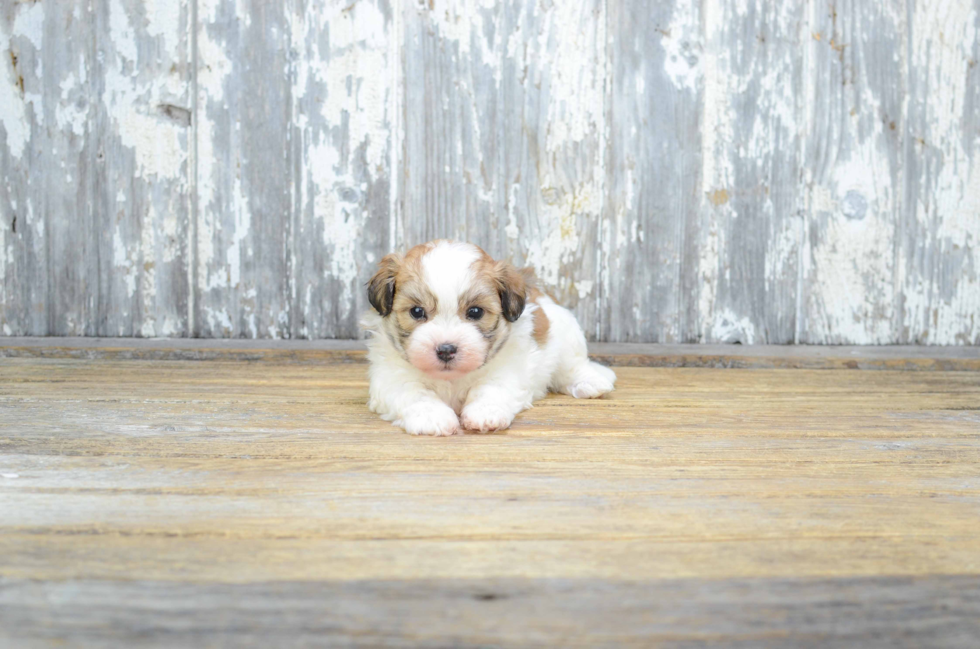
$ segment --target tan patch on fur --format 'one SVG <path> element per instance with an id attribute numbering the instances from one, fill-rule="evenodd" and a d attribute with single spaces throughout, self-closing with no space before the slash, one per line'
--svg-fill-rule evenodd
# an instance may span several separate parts
<path id="1" fill-rule="evenodd" d="M 545 293 L 538 288 L 535 273 L 533 267 L 525 267 L 518 270 L 526 281 L 528 300 L 538 306 L 532 315 L 534 323 L 533 332 L 533 337 L 540 348 L 546 344 L 550 327 L 550 322 L 547 316 L 541 307 L 540 301 L 542 297 L 547 297 L 554 301 L 553 297 Z"/>
<path id="2" fill-rule="evenodd" d="M 541 306 L 539 300 L 546 295 L 533 286 L 528 291 L 528 301 L 534 303 L 539 306 L 532 314 L 534 324 L 533 329 L 533 337 L 540 348 L 543 347 L 547 341 L 550 327 L 550 321 Z"/>
<path id="3" fill-rule="evenodd" d="M 379 269 L 369 283 L 368 290 L 370 301 L 385 319 L 387 331 L 392 338 L 406 339 L 416 328 L 428 319 L 416 320 L 409 313 L 414 306 L 421 306 L 429 316 L 436 310 L 436 299 L 423 280 L 422 257 L 438 243 L 431 242 L 413 247 L 404 256 L 393 253 L 386 256 L 379 263 Z M 390 302 L 385 298 L 390 295 Z"/>
<path id="4" fill-rule="evenodd" d="M 480 255 L 471 267 L 474 273 L 474 284 L 459 300 L 457 307 L 460 319 L 466 321 L 466 311 L 475 306 L 484 309 L 484 317 L 473 322 L 490 342 L 507 330 L 507 324 L 523 311 L 528 294 L 526 271 L 515 269 L 511 264 L 495 260 L 479 247 L 474 246 Z M 436 240 L 413 247 L 403 256 L 389 255 L 382 260 L 381 267 L 368 288 L 373 302 L 383 300 L 389 282 L 393 285 L 394 293 L 390 307 L 389 332 L 403 340 L 428 319 L 414 320 L 409 311 L 416 306 L 423 308 L 429 317 L 437 311 L 437 301 L 423 279 L 422 258 L 443 240 Z M 539 311 L 540 315 L 534 318 L 536 335 L 546 336 L 548 328 L 547 317 Z"/>
<path id="5" fill-rule="evenodd" d="M 489 286 L 497 296 L 500 304 L 500 311 L 507 320 L 513 322 L 523 310 L 526 299 L 526 285 L 524 275 L 509 263 L 495 260 L 477 246 L 480 256 L 471 266 L 478 282 L 485 286 Z"/>
<path id="6" fill-rule="evenodd" d="M 460 296 L 458 307 L 458 315 L 462 320 L 472 322 L 488 340 L 493 341 L 504 329 L 504 323 L 500 299 L 498 293 L 498 287 L 495 277 L 495 271 L 497 264 L 487 253 L 477 246 L 480 257 L 470 266 L 474 276 L 474 283 L 467 292 Z M 475 306 L 484 309 L 484 315 L 480 320 L 470 321 L 465 317 L 468 309 Z"/>
<path id="7" fill-rule="evenodd" d="M 408 337 L 414 329 L 426 322 L 427 318 L 416 320 L 410 315 L 410 310 L 416 306 L 423 308 L 429 318 L 436 311 L 437 302 L 423 278 L 422 257 L 434 247 L 435 242 L 414 246 L 403 257 L 395 278 L 396 288 L 392 310 L 399 335 L 404 338 Z"/>

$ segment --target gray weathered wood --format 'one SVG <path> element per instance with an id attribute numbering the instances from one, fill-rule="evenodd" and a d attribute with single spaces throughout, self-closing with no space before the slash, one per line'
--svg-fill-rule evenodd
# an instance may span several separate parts
<path id="1" fill-rule="evenodd" d="M 5 103 L 1 121 L 7 138 L 1 159 L 4 173 L 3 218 L 0 259 L 3 289 L 0 328 L 5 335 L 30 332 L 58 335 L 185 335 L 187 284 L 185 253 L 188 210 L 189 85 L 188 4 L 183 0 L 157 3 L 150 15 L 141 2 L 131 1 L 107 4 L 49 3 L 5 4 L 2 32 Z"/>
<path id="2" fill-rule="evenodd" d="M 591 0 L 585 3 L 368 0 L 362 2 L 189 0 L 40 3 L 2 1 L 0 22 L 0 335 L 198 336 L 298 338 L 355 337 L 366 302 L 362 287 L 381 255 L 435 237 L 464 238 L 537 271 L 546 288 L 575 311 L 590 338 L 609 341 L 858 344 L 980 344 L 980 258 L 980 0 L 858 2 L 709 0 L 703 3 Z"/>
<path id="3" fill-rule="evenodd" d="M 95 40 L 100 28 L 97 14 L 87 8 L 63 4 L 24 4 L 12 6 L 5 4 L 4 53 L 2 64 L 6 69 L 3 124 L 6 131 L 5 182 L 11 192 L 6 202 L 12 214 L 3 220 L 10 225 L 4 245 L 7 257 L 29 265 L 17 268 L 10 287 L 12 310 L 4 325 L 16 331 L 52 334 L 97 335 L 98 325 L 101 222 L 96 212 L 99 170 L 98 95 L 91 77 Z M 70 24 L 78 37 L 71 39 L 62 37 Z M 13 232 L 13 216 L 18 217 L 18 233 Z"/>
<path id="4" fill-rule="evenodd" d="M 289 142 L 291 114 L 289 65 L 290 51 L 290 20 L 284 5 L 253 0 L 242 4 L 232 0 L 200 0 L 196 30 L 199 58 L 197 65 L 198 210 L 196 263 L 199 269 L 193 334 L 208 337 L 282 337 L 289 329 L 290 295 L 289 250 L 292 239 L 291 194 L 293 178 Z"/>
<path id="5" fill-rule="evenodd" d="M 602 163 L 605 122 L 604 97 L 605 79 L 604 2 L 580 3 L 516 2 L 482 4 L 464 2 L 404 3 L 404 157 L 401 163 L 401 238 L 405 246 L 439 237 L 467 239 L 486 248 L 491 254 L 533 267 L 550 292 L 575 311 L 586 330 L 593 333 L 598 302 L 598 244 L 604 195 Z"/>
<path id="6" fill-rule="evenodd" d="M 45 5 L 37 4 L 26 11 L 27 6 L 4 3 L 0 23 L 0 130 L 4 138 L 0 142 L 0 294 L 0 331 L 3 335 L 50 334 L 48 317 L 49 274 L 46 267 L 48 254 L 45 232 L 45 183 L 54 173 L 32 174 L 30 169 L 41 165 L 56 150 L 52 142 L 46 141 L 43 89 L 38 73 L 44 61 Z M 84 136 L 88 129 L 83 115 L 78 125 Z M 64 138 L 61 129 L 52 129 L 50 137 Z M 49 46 L 47 58 L 50 62 L 58 52 Z M 48 76 L 56 80 L 59 73 L 50 70 Z M 78 30 L 84 29 L 82 21 L 78 21 Z M 66 151 L 62 160 L 68 163 Z"/>
<path id="7" fill-rule="evenodd" d="M 795 342 L 802 224 L 802 193 L 799 185 L 802 166 L 804 65 L 801 53 L 808 39 L 805 0 L 789 0 L 776 3 L 758 0 L 742 4 L 716 0 L 705 4 L 704 103 L 702 124 L 704 181 L 700 198 L 703 214 L 698 239 L 700 292 L 697 316 L 698 340 L 726 343 Z M 689 290 L 679 303 L 692 302 L 696 293 Z"/>
<path id="8" fill-rule="evenodd" d="M 704 100 L 702 14 L 698 3 L 610 1 L 610 80 L 609 140 L 606 164 L 609 193 L 603 232 L 604 266 L 602 280 L 603 308 L 602 339 L 618 341 L 685 342 L 698 341 L 698 294 L 705 289 L 698 265 L 700 195 L 702 191 L 701 108 Z"/>
<path id="9" fill-rule="evenodd" d="M 905 165 L 904 205 L 898 224 L 896 247 L 896 302 L 891 335 L 902 343 L 931 343 L 980 344 L 980 155 L 980 0 L 932 3 L 909 0 L 911 22 L 909 45 L 908 111 L 903 132 L 903 161 Z"/>
<path id="10" fill-rule="evenodd" d="M 831 4 L 810 3 L 809 34 L 805 51 L 807 59 L 804 129 L 806 136 L 804 182 L 807 196 L 803 237 L 798 342 L 839 344 L 857 340 L 874 345 L 896 342 L 900 339 L 893 329 L 893 312 L 896 296 L 894 255 L 899 217 L 903 213 L 902 104 L 905 93 L 907 58 L 904 45 L 908 32 L 905 3 L 899 0 L 871 4 L 847 0 Z"/>
<path id="11" fill-rule="evenodd" d="M 304 338 L 358 338 L 358 321 L 368 306 L 364 286 L 376 268 L 376 262 L 392 250 L 389 228 L 392 78 L 390 44 L 393 38 L 392 8 L 388 0 L 365 1 L 349 4 L 302 0 L 292 8 L 291 63 L 293 109 L 290 146 L 294 175 L 291 213 L 293 217 L 290 257 L 292 272 L 290 327 L 282 329 L 281 335 Z"/>
<path id="12" fill-rule="evenodd" d="M 97 267 L 87 255 L 73 261 L 73 265 L 98 271 L 81 292 L 98 297 L 86 324 L 103 336 L 187 336 L 189 286 L 187 274 L 191 183 L 190 150 L 192 140 L 190 27 L 191 21 L 191 0 L 167 0 L 150 4 L 135 0 L 123 2 L 95 3 L 96 32 L 94 58 L 87 61 L 89 84 L 96 96 L 93 104 L 96 134 L 91 165 L 94 191 L 91 221 L 98 248 Z M 60 216 L 52 213 L 52 229 L 72 237 L 86 234 L 83 228 L 65 227 Z M 63 96 L 59 110 L 70 110 L 72 98 Z M 84 79 L 75 80 L 84 89 Z"/>
<path id="13" fill-rule="evenodd" d="M 598 579 L 513 579 L 376 580 L 363 582 L 285 581 L 256 584 L 203 584 L 184 581 L 115 581 L 88 579 L 42 582 L 18 579 L 0 580 L 0 639 L 14 646 L 43 646 L 61 640 L 88 647 L 226 645 L 241 647 L 299 647 L 323 645 L 378 647 L 524 647 L 529 646 L 708 647 L 913 647 L 972 648 L 980 631 L 980 577 L 968 574 L 919 578 L 885 577 L 733 579 L 719 580 L 681 579 L 641 583 Z"/>

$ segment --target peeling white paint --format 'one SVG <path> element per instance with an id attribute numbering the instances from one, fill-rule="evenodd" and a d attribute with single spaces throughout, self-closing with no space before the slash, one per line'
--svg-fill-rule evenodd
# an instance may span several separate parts
<path id="1" fill-rule="evenodd" d="M 138 72 L 143 62 L 139 61 L 135 33 L 125 8 L 120 0 L 110 2 L 110 34 L 115 55 L 105 68 L 105 98 L 108 111 L 116 126 L 122 145 L 132 149 L 136 157 L 137 171 L 141 176 L 175 179 L 181 177 L 187 157 L 181 138 L 183 127 L 161 116 L 157 107 L 166 95 L 181 94 L 182 88 L 172 86 L 176 82 L 169 77 L 152 77 L 146 81 L 141 81 Z"/>
<path id="2" fill-rule="evenodd" d="M 43 44 L 43 38 L 44 12 L 42 3 L 18 3 L 17 14 L 15 19 L 13 33 L 27 39 L 37 51 L 41 51 Z M 35 70 L 36 76 L 41 77 L 41 70 Z"/>
<path id="3" fill-rule="evenodd" d="M 130 249 L 123 238 L 118 225 L 113 232 L 113 267 L 116 279 L 121 278 L 126 288 L 127 294 L 130 297 L 135 296 L 137 275 L 134 271 L 134 255 L 135 251 Z"/>
<path id="4" fill-rule="evenodd" d="M 177 47 L 181 28 L 180 19 L 182 10 L 189 12 L 189 8 L 185 4 L 187 0 L 143 0 L 143 7 L 146 18 L 146 25 L 145 30 L 148 35 L 162 40 L 162 46 L 165 51 L 172 51 Z"/>
<path id="5" fill-rule="evenodd" d="M 158 334 L 156 314 L 158 261 L 156 255 L 158 238 L 162 234 L 152 227 L 142 227 L 140 233 L 140 241 L 137 259 L 137 265 L 135 269 L 139 276 L 140 283 L 139 299 L 141 303 L 142 321 L 139 325 L 139 335 L 143 337 L 152 337 Z M 149 204 L 147 216 L 147 221 L 151 223 L 157 223 L 159 219 L 154 203 Z"/>
<path id="6" fill-rule="evenodd" d="M 911 70 L 921 84 L 929 84 L 929 101 L 919 104 L 926 124 L 915 124 L 919 139 L 916 149 L 924 168 L 922 177 L 908 180 L 920 182 L 917 204 L 906 207 L 914 213 L 916 230 L 926 238 L 920 243 L 928 253 L 903 249 L 898 262 L 905 309 L 904 319 L 908 324 L 912 340 L 934 344 L 980 344 L 980 251 L 980 136 L 968 137 L 963 128 L 971 68 L 976 65 L 977 20 L 976 7 L 968 3 L 945 0 L 928 6 L 915 5 Z M 951 274 L 945 263 L 945 259 L 955 260 Z M 932 264 L 921 267 L 918 262 L 924 259 Z"/>
<path id="7" fill-rule="evenodd" d="M 678 89 L 692 92 L 697 90 L 701 82 L 703 74 L 701 63 L 702 46 L 700 16 L 698 12 L 693 11 L 682 3 L 678 3 L 670 24 L 667 29 L 661 31 L 661 43 L 665 52 L 664 71 Z M 642 96 L 644 89 L 640 84 L 643 76 L 638 76 L 637 92 Z"/>
<path id="8" fill-rule="evenodd" d="M 596 64 L 595 52 L 602 47 L 597 40 L 605 33 L 596 27 L 605 23 L 604 15 L 594 16 L 588 3 L 562 2 L 553 4 L 542 18 L 544 23 L 541 33 L 540 51 L 548 53 L 551 59 L 548 65 L 538 68 L 550 75 L 550 88 L 548 108 L 548 127 L 546 141 L 548 151 L 559 151 L 572 144 L 598 135 L 604 112 L 604 84 L 601 67 Z M 541 5 L 535 5 L 537 11 Z"/>
<path id="9" fill-rule="evenodd" d="M 887 158 L 880 153 L 873 136 L 851 145 L 851 157 L 839 161 L 825 183 L 833 197 L 830 201 L 821 199 L 822 206 L 834 205 L 836 209 L 825 214 L 819 240 L 812 242 L 809 272 L 809 292 L 812 296 L 811 310 L 824 314 L 823 318 L 813 318 L 809 324 L 812 338 L 838 343 L 885 344 L 891 340 L 894 295 L 892 282 L 894 234 L 892 173 Z M 860 214 L 848 208 L 848 197 L 851 202 L 865 201 L 868 207 Z"/>
<path id="10" fill-rule="evenodd" d="M 219 198 L 218 177 L 219 152 L 214 148 L 215 126 L 210 110 L 225 104 L 224 85 L 231 75 L 232 62 L 222 47 L 211 38 L 210 31 L 206 26 L 216 22 L 221 0 L 200 0 L 198 12 L 202 27 L 197 29 L 197 40 L 199 63 L 196 71 L 198 91 L 197 101 L 198 109 L 197 119 L 196 158 L 199 207 L 197 230 L 197 275 L 201 290 L 206 292 L 229 285 L 230 277 L 217 269 L 212 274 L 212 266 L 216 265 L 217 255 L 214 244 L 219 216 L 216 212 Z M 201 305 L 201 316 L 209 329 L 227 336 L 232 334 L 231 320 L 228 312 Z M 229 251 L 222 251 L 227 258 Z"/>
<path id="11" fill-rule="evenodd" d="M 239 288 L 241 283 L 242 257 L 244 251 L 246 255 L 250 252 L 244 249 L 250 235 L 252 222 L 248 198 L 242 189 L 240 177 L 236 177 L 231 191 L 233 202 L 234 230 L 231 242 L 225 252 L 225 268 L 227 268 L 227 275 L 220 273 L 212 274 L 207 288 L 215 288 L 221 286 L 232 288 Z"/>
<path id="12" fill-rule="evenodd" d="M 368 2 L 361 2 L 349 8 L 339 4 L 331 6 L 328 14 L 310 10 L 302 17 L 295 15 L 291 17 L 294 29 L 304 36 L 308 36 L 313 45 L 301 65 L 294 86 L 295 98 L 300 99 L 304 96 L 310 79 L 326 87 L 326 96 L 321 109 L 322 117 L 328 125 L 338 128 L 345 116 L 349 119 L 350 145 L 353 150 L 363 143 L 367 146 L 367 159 L 372 170 L 381 165 L 387 152 L 387 94 L 388 90 L 387 59 L 387 37 L 384 16 L 375 4 Z M 317 35 L 328 26 L 330 33 L 330 52 L 320 52 Z"/>
<path id="13" fill-rule="evenodd" d="M 746 317 L 740 317 L 729 309 L 724 309 L 713 315 L 710 333 L 711 340 L 718 343 L 729 343 L 754 344 L 758 342 L 754 324 Z"/>
<path id="14" fill-rule="evenodd" d="M 89 116 L 89 112 L 84 102 L 84 96 L 86 92 L 86 83 L 84 62 L 80 60 L 80 78 L 76 79 L 74 73 L 69 73 L 60 85 L 62 91 L 61 100 L 56 106 L 55 113 L 58 126 L 62 132 L 71 132 L 80 137 L 86 133 L 86 123 Z"/>
<path id="15" fill-rule="evenodd" d="M 230 337 L 233 333 L 231 317 L 226 309 L 215 309 L 205 306 L 202 309 L 205 321 L 209 324 L 210 329 L 224 337 Z"/>
<path id="16" fill-rule="evenodd" d="M 580 299 L 584 299 L 592 292 L 595 282 L 591 280 L 580 279 L 575 281 L 575 288 Z"/>
<path id="17" fill-rule="evenodd" d="M 382 251 L 366 250 L 367 194 L 390 180 L 390 235 L 398 243 L 417 206 L 401 217 L 408 174 L 432 174 L 429 196 L 466 211 L 435 222 L 465 234 L 464 219 L 490 218 L 490 239 L 534 267 L 540 278 L 571 302 L 593 300 L 597 312 L 618 299 L 641 335 L 674 336 L 681 316 L 668 310 L 655 315 L 645 290 L 604 273 L 603 263 L 643 249 L 666 282 L 689 244 L 651 222 L 650 180 L 636 175 L 644 160 L 617 160 L 623 172 L 608 177 L 604 159 L 622 137 L 645 138 L 645 128 L 669 128 L 661 122 L 614 131 L 606 113 L 612 83 L 625 101 L 659 101 L 650 82 L 682 97 L 701 97 L 701 163 L 699 206 L 677 214 L 696 236 L 697 296 L 680 296 L 677 312 L 696 299 L 697 313 L 686 326 L 707 341 L 766 342 L 769 324 L 731 307 L 731 282 L 742 279 L 731 249 L 745 228 L 765 224 L 764 296 L 785 290 L 785 276 L 799 273 L 799 340 L 808 342 L 883 343 L 911 340 L 947 344 L 980 343 L 980 138 L 964 131 L 976 78 L 977 7 L 953 0 L 883 7 L 832 28 L 870 30 L 894 51 L 878 52 L 862 31 L 834 41 L 824 6 L 742 0 L 710 0 L 695 6 L 676 4 L 650 35 L 663 49 L 664 58 L 649 57 L 612 80 L 616 34 L 606 35 L 605 3 L 545 3 L 503 6 L 488 0 L 395 4 L 387 23 L 379 2 L 291 4 L 286 10 L 289 54 L 283 74 L 292 79 L 291 165 L 294 237 L 315 237 L 317 276 L 292 289 L 296 312 L 340 321 L 363 299 L 361 277 Z M 108 131 L 109 194 L 120 216 L 112 231 L 113 300 L 138 299 L 143 321 L 128 323 L 122 306 L 109 327 L 142 335 L 180 335 L 184 325 L 165 301 L 172 264 L 183 263 L 185 214 L 173 207 L 186 198 L 166 195 L 197 182 L 197 289 L 207 295 L 200 315 L 216 334 L 280 337 L 323 330 L 298 325 L 248 273 L 257 224 L 249 192 L 233 169 L 254 152 L 222 149 L 248 140 L 249 117 L 231 125 L 234 143 L 220 142 L 228 109 L 225 93 L 241 70 L 222 34 L 227 16 L 238 12 L 237 33 L 260 18 L 241 0 L 199 0 L 197 112 L 193 128 L 161 113 L 163 104 L 190 109 L 184 65 L 189 59 L 187 0 L 112 1 L 99 37 L 105 60 L 90 61 L 83 50 L 46 81 L 39 62 L 58 59 L 44 53 L 45 3 L 15 3 L 0 27 L 0 49 L 21 52 L 18 74 L 8 56 L 0 62 L 0 143 L 18 176 L 27 158 L 33 132 L 59 131 L 42 154 L 53 161 L 51 182 L 66 186 L 82 179 L 72 156 L 83 149 L 93 123 L 92 83 L 97 64 Z M 420 129 L 431 116 L 411 114 L 400 94 L 424 91 L 403 85 L 402 49 L 417 27 L 435 32 L 444 62 L 428 105 L 447 113 L 438 163 L 425 170 L 403 167 L 403 155 L 418 165 L 419 151 L 403 152 L 402 127 Z M 796 145 L 802 150 L 799 217 L 790 218 L 765 184 L 768 165 Z M 44 249 L 45 225 L 30 194 L 25 205 L 9 204 L 35 251 Z M 512 141 L 497 142 L 501 100 L 532 112 Z M 0 286 L 17 257 L 18 234 L 0 231 Z M 187 156 L 196 132 L 198 174 L 192 178 Z M 20 321 L 0 313 L 2 332 L 20 332 Z M 893 95 L 907 88 L 921 92 L 896 109 Z M 290 269 L 307 262 L 287 243 Z M 117 176 L 120 164 L 131 165 L 134 185 Z M 609 210 L 607 176 L 621 195 Z M 90 9 L 80 2 L 73 12 L 81 25 Z M 915 137 L 910 165 L 901 139 Z M 736 186 L 747 175 L 759 180 L 759 187 Z M 798 57 L 783 55 L 795 46 L 803 57 L 801 81 Z M 330 313 L 320 305 L 323 290 L 330 294 Z M 0 225 L 9 229 L 11 213 L 3 212 Z M 83 325 L 67 313 L 68 327 Z M 749 96 L 753 110 L 738 107 Z"/>
<path id="18" fill-rule="evenodd" d="M 542 193 L 546 196 L 542 207 L 543 221 L 551 227 L 547 235 L 539 241 L 529 242 L 526 258 L 529 265 L 534 267 L 537 277 L 546 284 L 563 288 L 568 282 L 569 278 L 561 272 L 564 263 L 575 258 L 580 249 L 579 219 L 594 219 L 598 217 L 600 206 L 600 201 L 592 184 L 578 186 L 572 191 L 561 192 L 552 188 L 546 188 Z"/>
<path id="19" fill-rule="evenodd" d="M 387 174 L 386 164 L 389 156 L 389 99 L 391 76 L 388 69 L 389 35 L 384 15 L 379 6 L 371 2 L 362 2 L 349 7 L 342 5 L 308 5 L 303 13 L 290 14 L 292 39 L 302 56 L 298 59 L 292 93 L 296 108 L 293 113 L 307 143 L 302 161 L 302 179 L 296 199 L 305 215 L 312 210 L 313 223 L 303 220 L 300 227 L 307 231 L 320 230 L 326 259 L 321 286 L 331 286 L 339 291 L 340 311 L 334 315 L 339 320 L 353 314 L 362 285 L 359 279 L 365 262 L 362 247 L 363 228 L 368 214 L 364 211 L 370 184 L 354 177 L 352 170 L 360 164 L 358 151 L 363 150 L 370 181 L 376 181 Z M 325 97 L 316 113 L 308 115 L 298 107 L 309 102 L 311 92 L 316 98 Z M 337 135 L 346 124 L 346 141 L 339 147 Z M 329 29 L 329 50 L 320 50 L 326 43 L 319 35 Z M 305 302 L 309 306 L 313 297 L 307 287 Z M 287 327 L 287 319 L 281 318 L 282 327 Z"/>
<path id="20" fill-rule="evenodd" d="M 10 53 L 19 49 L 13 45 L 15 40 L 20 44 L 30 44 L 39 55 L 43 44 L 43 7 L 41 3 L 15 5 L 16 16 L 11 32 L 8 34 L 0 20 L 0 51 L 3 55 L 0 65 L 0 121 L 6 133 L 6 146 L 11 156 L 18 159 L 22 157 L 30 137 L 31 128 L 26 107 L 30 98 L 22 94 L 17 72 L 14 68 Z M 20 76 L 41 77 L 42 69 L 32 71 L 20 70 Z M 38 62 L 42 58 L 37 56 Z"/>
<path id="21" fill-rule="evenodd" d="M 705 193 L 733 187 L 733 168 L 728 153 L 734 140 L 733 118 L 726 80 L 733 74 L 730 51 L 721 42 L 722 31 L 725 26 L 724 13 L 715 1 L 714 6 L 705 6 L 703 18 L 705 32 L 704 53 L 701 58 L 703 83 L 702 138 L 702 174 Z M 723 224 L 735 215 L 730 201 L 715 206 L 705 199 L 702 209 L 702 233 L 698 261 L 698 275 L 701 281 L 698 312 L 702 339 L 707 341 L 714 340 L 712 323 L 721 269 L 721 252 L 727 245 Z"/>

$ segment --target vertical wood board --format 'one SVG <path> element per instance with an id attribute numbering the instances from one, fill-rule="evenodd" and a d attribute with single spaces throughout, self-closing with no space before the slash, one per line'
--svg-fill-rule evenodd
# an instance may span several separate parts
<path id="1" fill-rule="evenodd" d="M 250 0 L 105 0 L 94 4 L 9 1 L 0 5 L 0 335 L 173 336 L 288 338 L 358 337 L 367 280 L 383 254 L 437 237 L 468 239 L 498 256 L 534 268 L 544 288 L 574 311 L 590 339 L 649 342 L 980 345 L 980 160 L 980 0 L 889 0 L 875 4 L 842 0 L 708 0 L 702 3 L 596 0 L 580 3 L 461 0 L 295 0 L 277 5 Z"/>

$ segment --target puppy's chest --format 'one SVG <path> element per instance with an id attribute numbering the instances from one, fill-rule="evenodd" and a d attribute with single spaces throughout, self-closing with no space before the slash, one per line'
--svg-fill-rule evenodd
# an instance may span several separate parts
<path id="1" fill-rule="evenodd" d="M 441 400 L 451 407 L 455 411 L 459 413 L 466 402 L 467 397 L 473 386 L 471 383 L 436 381 L 431 387 Z"/>

